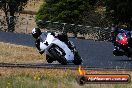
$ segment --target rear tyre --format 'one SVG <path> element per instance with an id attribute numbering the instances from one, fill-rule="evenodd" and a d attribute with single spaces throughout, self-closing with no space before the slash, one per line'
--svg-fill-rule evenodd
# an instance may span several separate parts
<path id="1" fill-rule="evenodd" d="M 74 55 L 74 58 L 73 63 L 76 65 L 80 65 L 82 62 L 82 60 L 79 54 L 78 53 L 77 51 Z"/>

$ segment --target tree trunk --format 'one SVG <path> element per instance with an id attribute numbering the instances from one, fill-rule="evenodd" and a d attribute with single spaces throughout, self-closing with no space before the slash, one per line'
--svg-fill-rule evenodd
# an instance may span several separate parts
<path id="1" fill-rule="evenodd" d="M 14 32 L 15 30 L 15 22 L 14 17 L 15 19 L 14 14 L 15 13 L 14 10 L 13 6 L 10 6 L 9 4 L 9 16 L 7 18 L 8 30 L 8 32 Z"/>
<path id="2" fill-rule="evenodd" d="M 6 31 L 10 32 L 14 32 L 15 28 L 14 16 L 8 16 L 7 18 L 8 30 Z"/>
<path id="3" fill-rule="evenodd" d="M 6 3 L 4 3 L 4 7 L 3 10 L 5 14 L 6 22 L 7 26 L 8 24 L 8 18 L 7 20 L 8 16 L 8 4 Z M 5 33 L 7 30 L 6 28 Z"/>

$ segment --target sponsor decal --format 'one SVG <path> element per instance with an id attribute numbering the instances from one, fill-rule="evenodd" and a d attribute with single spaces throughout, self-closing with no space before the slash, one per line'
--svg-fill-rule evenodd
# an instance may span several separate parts
<path id="1" fill-rule="evenodd" d="M 95 83 L 130 83 L 131 79 L 131 78 L 129 74 L 86 74 L 86 70 L 82 69 L 80 65 L 78 71 L 79 69 L 79 76 L 77 78 L 77 82 L 81 85 L 86 84 L 93 83 L 97 84 Z"/>

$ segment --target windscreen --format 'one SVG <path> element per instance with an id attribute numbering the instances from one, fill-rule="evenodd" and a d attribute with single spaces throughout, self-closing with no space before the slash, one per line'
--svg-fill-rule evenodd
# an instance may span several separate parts
<path id="1" fill-rule="evenodd" d="M 123 45 L 127 45 L 128 44 L 126 34 L 124 33 L 119 33 L 116 38 L 116 41 L 121 44 Z"/>
<path id="2" fill-rule="evenodd" d="M 43 32 L 40 36 L 40 37 L 44 43 L 45 39 L 46 40 L 48 32 L 47 34 L 47 32 Z"/>
<path id="3" fill-rule="evenodd" d="M 125 37 L 125 34 L 123 33 L 119 33 L 116 38 L 116 40 L 120 41 L 121 40 Z"/>

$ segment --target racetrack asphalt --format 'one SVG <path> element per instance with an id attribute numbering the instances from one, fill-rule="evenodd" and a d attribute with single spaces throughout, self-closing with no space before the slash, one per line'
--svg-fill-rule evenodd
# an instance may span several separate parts
<path id="1" fill-rule="evenodd" d="M 80 39 L 70 38 L 70 40 L 74 43 L 80 54 L 83 59 L 83 66 L 89 68 L 98 68 L 107 69 L 105 68 L 112 69 L 120 69 L 118 68 L 125 69 L 132 69 L 132 59 L 129 59 L 125 56 L 115 56 L 112 54 L 113 46 L 111 42 L 99 41 L 90 40 L 86 40 Z M 34 44 L 34 40 L 30 34 L 24 34 L 14 33 L 4 32 L 0 32 L 0 42 L 4 42 L 9 43 L 21 45 L 33 47 L 35 47 Z M 46 62 L 45 64 L 47 64 Z"/>

